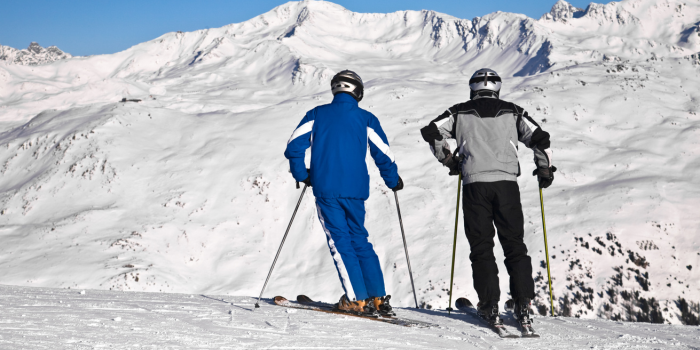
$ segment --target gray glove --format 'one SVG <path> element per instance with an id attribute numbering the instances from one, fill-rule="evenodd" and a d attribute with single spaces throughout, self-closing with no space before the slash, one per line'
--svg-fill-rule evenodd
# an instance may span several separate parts
<path id="1" fill-rule="evenodd" d="M 450 171 L 449 174 L 451 176 L 459 175 L 461 170 L 460 168 L 462 160 L 462 158 L 455 150 L 455 155 L 448 153 L 447 152 L 448 155 L 442 162 L 443 165 L 449 168 Z"/>
<path id="2" fill-rule="evenodd" d="M 547 168 L 538 168 L 533 171 L 533 175 L 538 177 L 539 188 L 548 188 L 552 184 L 554 177 L 554 173 L 558 169 L 554 166 Z"/>

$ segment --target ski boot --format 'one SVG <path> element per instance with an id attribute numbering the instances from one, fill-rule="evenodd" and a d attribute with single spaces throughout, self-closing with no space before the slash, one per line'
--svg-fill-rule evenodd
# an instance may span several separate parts
<path id="1" fill-rule="evenodd" d="M 540 337 L 536 333 L 532 327 L 532 323 L 530 305 L 531 301 L 527 298 L 520 298 L 516 300 L 509 300 L 506 304 L 506 308 L 508 311 L 512 311 L 517 321 L 523 337 Z"/>
<path id="2" fill-rule="evenodd" d="M 488 302 L 488 303 L 480 301 L 477 305 L 477 314 L 491 326 L 495 327 L 499 327 L 503 326 L 503 322 L 499 315 L 498 302 Z"/>
<path id="3" fill-rule="evenodd" d="M 345 293 L 340 299 L 338 303 L 335 305 L 335 309 L 345 312 L 351 313 L 363 316 L 378 317 L 379 315 L 375 306 L 371 299 L 369 298 L 365 300 L 355 301 L 350 301 Z"/>
<path id="4" fill-rule="evenodd" d="M 388 295 L 384 297 L 378 297 L 370 298 L 375 308 L 380 315 L 384 317 L 391 317 L 396 316 L 395 312 L 393 311 L 392 307 L 389 303 L 390 297 L 392 296 Z"/>
<path id="5" fill-rule="evenodd" d="M 521 324 L 526 325 L 524 324 L 530 325 L 533 323 L 530 317 L 531 313 L 530 308 L 530 299 L 526 298 L 522 298 L 514 302 L 514 309 L 513 311 L 517 319 Z"/>

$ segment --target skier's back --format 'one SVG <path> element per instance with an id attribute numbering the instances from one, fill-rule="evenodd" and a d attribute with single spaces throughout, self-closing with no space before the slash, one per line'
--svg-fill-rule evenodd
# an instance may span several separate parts
<path id="1" fill-rule="evenodd" d="M 500 322 L 498 308 L 500 293 L 497 267 L 493 250 L 496 225 L 499 240 L 504 250 L 506 267 L 510 276 L 510 291 L 515 303 L 515 314 L 524 322 L 529 322 L 529 305 L 534 295 L 534 286 L 531 261 L 524 243 L 524 223 L 519 188 L 516 180 L 520 173 L 516 143 L 521 142 L 533 150 L 540 187 L 547 187 L 551 184 L 555 169 L 551 163 L 549 134 L 543 131 L 522 108 L 512 103 L 499 99 L 501 80 L 495 70 L 481 69 L 474 73 L 470 82 L 471 100 L 451 107 L 421 130 L 421 134 L 438 160 L 449 169 L 451 175 L 463 174 L 464 180 L 463 208 L 466 234 L 470 245 L 474 287 L 479 297 L 478 313 L 490 322 Z M 447 142 L 447 137 L 456 139 L 460 157 L 454 157 Z"/>
<path id="2" fill-rule="evenodd" d="M 366 314 L 393 314 L 384 286 L 383 276 L 378 258 L 367 238 L 368 233 L 364 226 L 365 213 L 364 202 L 369 196 L 369 175 L 365 159 L 368 148 L 387 186 L 396 191 L 404 188 L 387 139 L 377 118 L 371 113 L 358 107 L 358 102 L 363 98 L 363 82 L 357 74 L 347 70 L 339 73 L 333 78 L 331 85 L 334 98 L 332 103 L 314 108 L 307 113 L 293 133 L 288 143 L 285 155 L 289 160 L 292 174 L 296 180 L 313 187 L 319 219 L 325 232 L 330 250 L 345 294 L 340 298 L 338 309 Z M 311 146 L 311 163 L 308 172 L 304 163 L 305 150 Z"/>

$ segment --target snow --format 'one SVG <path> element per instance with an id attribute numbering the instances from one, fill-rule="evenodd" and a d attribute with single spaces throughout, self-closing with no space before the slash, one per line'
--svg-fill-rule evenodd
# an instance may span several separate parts
<path id="1" fill-rule="evenodd" d="M 458 313 L 448 315 L 446 311 L 403 309 L 397 310 L 402 316 L 440 324 L 439 328 L 410 328 L 347 316 L 284 308 L 263 302 L 260 309 L 254 310 L 255 301 L 251 298 L 205 294 L 148 293 L 93 290 L 83 296 L 72 289 L 0 286 L 0 303 L 4 311 L 0 318 L 0 347 L 4 349 L 83 349 L 106 348 L 131 349 L 153 348 L 164 349 L 281 349 L 598 349 L 694 349 L 700 337 L 700 328 L 674 325 L 658 325 L 556 317 L 537 317 L 533 326 L 542 334 L 542 338 L 502 339 L 470 316 Z M 509 317 L 504 323 L 513 330 L 513 322 Z"/>
<path id="2" fill-rule="evenodd" d="M 468 99 L 468 79 L 476 68 L 491 67 L 504 77 L 502 97 L 523 106 L 551 134 L 555 165 L 559 168 L 553 186 L 543 191 L 557 313 L 586 318 L 644 319 L 644 304 L 660 311 L 666 323 L 681 323 L 678 299 L 700 302 L 700 243 L 695 237 L 700 228 L 697 209 L 700 204 L 699 37 L 700 5 L 696 2 L 628 0 L 577 10 L 560 1 L 551 15 L 535 20 L 519 14 L 499 12 L 467 21 L 431 11 L 403 11 L 387 14 L 359 14 L 323 1 L 290 2 L 246 22 L 188 33 L 170 33 L 112 55 L 68 58 L 37 66 L 0 61 L 0 280 L 7 285 L 89 290 L 85 296 L 110 290 L 218 295 L 241 301 L 258 294 L 299 195 L 282 154 L 290 134 L 308 109 L 331 101 L 328 83 L 334 73 L 346 68 L 356 70 L 368 85 L 361 106 L 380 117 L 406 186 L 399 194 L 419 303 L 436 310 L 447 308 L 457 180 L 435 161 L 418 130 L 450 106 Z M 335 301 L 343 294 L 309 193 L 305 197 L 264 296 L 306 294 L 318 300 Z M 395 306 L 409 307 L 413 301 L 393 195 L 383 184 L 375 167 L 370 165 L 371 194 L 366 223 Z M 519 178 L 526 224 L 526 239 L 538 277 L 536 306 L 548 312 L 540 206 L 530 150 L 519 148 L 523 175 Z M 454 295 L 476 299 L 460 217 Z M 509 297 L 501 250 L 497 249 L 503 302 Z M 631 327 L 604 321 L 589 321 L 601 329 Z M 555 322 L 585 322 L 566 318 Z M 118 102 L 125 98 L 142 102 Z"/>

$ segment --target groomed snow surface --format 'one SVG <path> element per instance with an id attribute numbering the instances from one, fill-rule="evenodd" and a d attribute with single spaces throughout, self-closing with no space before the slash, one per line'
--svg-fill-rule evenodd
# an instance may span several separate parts
<path id="1" fill-rule="evenodd" d="M 112 55 L 66 58 L 42 64 L 43 50 L 25 50 L 22 62 L 0 61 L 0 284 L 63 289 L 68 297 L 76 290 L 148 292 L 190 293 L 216 295 L 239 304 L 258 294 L 299 196 L 283 154 L 288 138 L 307 110 L 330 101 L 329 82 L 334 73 L 346 68 L 356 70 L 366 82 L 365 98 L 360 105 L 379 117 L 406 185 L 399 195 L 419 303 L 430 310 L 447 308 L 457 182 L 433 157 L 418 130 L 450 106 L 468 99 L 468 79 L 477 68 L 491 67 L 504 77 L 502 98 L 519 104 L 551 134 L 556 180 L 544 193 L 556 314 L 584 318 L 689 324 L 700 312 L 700 215 L 700 3 L 694 1 L 627 0 L 579 10 L 562 1 L 539 20 L 503 11 L 467 21 L 431 11 L 404 11 L 387 14 L 358 14 L 324 1 L 290 2 L 246 22 L 187 33 L 170 33 Z M 313 194 L 306 194 L 264 297 L 307 295 L 322 301 L 335 302 L 343 294 L 314 207 Z M 393 195 L 370 164 L 371 187 L 366 220 L 394 306 L 410 307 L 413 299 Z M 519 156 L 523 175 L 519 179 L 525 218 L 525 240 L 534 262 L 537 291 L 534 307 L 541 315 L 549 312 L 539 198 L 531 151 L 520 145 Z M 642 338 L 654 337 L 652 330 L 682 330 L 697 339 L 697 327 L 678 328 L 567 319 L 543 320 L 539 330 L 567 340 L 566 324 L 592 325 L 606 331 L 635 329 Z M 467 245 L 460 217 L 454 294 L 475 300 Z M 268 308 L 263 310 L 297 325 L 303 334 L 304 322 L 330 328 L 334 322 L 365 323 Z M 418 334 L 435 330 L 397 330 L 387 325 L 369 324 L 326 334 L 332 340 L 373 328 Z M 508 297 L 508 282 L 501 249 L 497 248 L 503 303 Z M 265 326 L 264 312 L 240 321 L 274 329 L 286 323 Z M 163 299 L 175 306 L 178 295 L 115 293 Z M 459 334 L 471 325 L 435 318 Z M 598 347 L 614 345 L 623 333 L 610 334 Z M 46 323 L 34 326 L 44 332 L 53 325 Z M 438 317 L 427 310 L 415 317 Z M 268 346 L 286 346 L 271 339 Z M 32 305 L 27 301 L 7 305 Z"/>
<path id="2" fill-rule="evenodd" d="M 484 327 L 473 317 L 458 313 L 449 314 L 443 310 L 398 309 L 397 313 L 408 318 L 440 324 L 436 327 L 419 329 L 386 324 L 354 317 L 328 314 L 313 311 L 290 309 L 263 302 L 260 309 L 254 311 L 254 298 L 201 294 L 151 293 L 0 286 L 0 348 L 5 349 L 293 349 L 589 349 L 696 349 L 700 340 L 700 328 L 675 325 L 661 325 L 556 317 L 537 317 L 533 323 L 542 336 L 538 339 L 502 339 Z M 506 319 L 506 325 L 515 331 L 512 319 Z"/>

